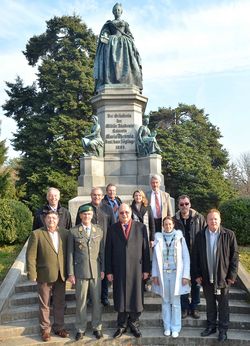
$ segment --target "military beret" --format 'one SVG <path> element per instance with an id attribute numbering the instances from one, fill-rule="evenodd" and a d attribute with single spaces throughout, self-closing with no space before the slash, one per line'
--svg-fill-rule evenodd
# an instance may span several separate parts
<path id="1" fill-rule="evenodd" d="M 79 213 L 87 212 L 92 211 L 93 211 L 93 207 L 89 204 L 84 204 L 86 205 L 81 205 L 79 208 Z"/>

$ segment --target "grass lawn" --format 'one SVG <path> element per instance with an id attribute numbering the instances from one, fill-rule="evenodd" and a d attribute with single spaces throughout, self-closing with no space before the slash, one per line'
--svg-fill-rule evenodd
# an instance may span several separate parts
<path id="1" fill-rule="evenodd" d="M 14 245 L 6 245 L 0 246 L 0 282 L 2 281 L 10 268 L 23 247 L 23 244 L 18 244 Z"/>
<path id="2" fill-rule="evenodd" d="M 250 273 L 250 247 L 239 247 L 240 259 L 240 261 L 246 270 Z"/>

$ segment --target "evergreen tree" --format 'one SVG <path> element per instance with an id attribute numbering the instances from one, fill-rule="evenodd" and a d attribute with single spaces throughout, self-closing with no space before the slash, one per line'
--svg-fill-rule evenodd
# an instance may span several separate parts
<path id="1" fill-rule="evenodd" d="M 12 172 L 10 168 L 5 165 L 5 164 L 7 157 L 7 148 L 5 144 L 5 141 L 0 141 L 0 199 L 6 198 L 13 199 L 15 198 L 15 192 L 14 181 L 12 178 Z"/>
<path id="2" fill-rule="evenodd" d="M 166 190 L 175 198 L 182 194 L 186 194 L 190 196 L 193 207 L 201 211 L 206 211 L 212 207 L 218 207 L 219 203 L 226 200 L 234 195 L 234 191 L 229 181 L 223 176 L 228 163 L 228 154 L 219 141 L 221 137 L 220 130 L 209 121 L 208 115 L 204 114 L 204 110 L 192 105 L 179 104 L 177 108 L 173 109 L 169 108 L 159 108 L 157 112 L 151 112 L 151 124 L 158 128 L 158 142 L 162 150 L 162 168 L 165 179 Z"/>
<path id="3" fill-rule="evenodd" d="M 22 79 L 18 77 L 14 83 L 7 82 L 9 100 L 4 104 L 5 115 L 12 118 L 16 121 L 18 130 L 14 136 L 13 144 L 15 149 L 21 152 L 21 163 L 19 184 L 24 185 L 26 190 L 24 198 L 34 210 L 43 203 L 45 192 L 48 186 L 55 186 L 61 190 L 62 200 L 65 203 L 76 194 L 77 180 L 79 173 L 79 158 L 83 151 L 81 144 L 81 139 L 90 125 L 90 117 L 92 113 L 90 99 L 94 92 L 93 65 L 96 46 L 96 36 L 81 20 L 79 16 L 69 16 L 55 17 L 47 22 L 47 31 L 39 36 L 34 36 L 28 41 L 24 54 L 29 64 L 38 68 L 37 81 L 30 86 L 24 86 Z"/>

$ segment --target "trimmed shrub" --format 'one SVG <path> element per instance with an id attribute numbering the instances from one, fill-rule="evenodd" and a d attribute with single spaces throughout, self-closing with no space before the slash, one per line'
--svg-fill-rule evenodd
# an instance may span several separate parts
<path id="1" fill-rule="evenodd" d="M 225 227 L 230 229 L 234 231 L 236 235 L 237 241 L 239 245 L 250 245 L 250 224 L 249 220 L 250 214 L 250 197 L 242 197 L 240 198 L 233 199 L 223 203 L 220 206 L 220 210 L 222 219 L 222 223 Z"/>
<path id="2" fill-rule="evenodd" d="M 6 244 L 21 243 L 25 241 L 29 235 L 32 229 L 32 214 L 26 205 L 21 202 L 16 200 L 2 199 L 0 202 L 0 244 Z"/>

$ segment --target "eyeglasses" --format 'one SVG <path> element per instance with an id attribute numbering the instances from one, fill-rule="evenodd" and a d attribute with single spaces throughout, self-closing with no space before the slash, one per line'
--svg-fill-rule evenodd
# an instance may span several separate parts
<path id="1" fill-rule="evenodd" d="M 125 214 L 129 214 L 129 211 L 122 211 L 120 212 L 119 213 L 119 214 L 124 215 Z"/>
<path id="2" fill-rule="evenodd" d="M 187 206 L 191 203 L 187 202 L 185 203 L 181 203 L 179 204 L 182 208 L 184 205 Z"/>

